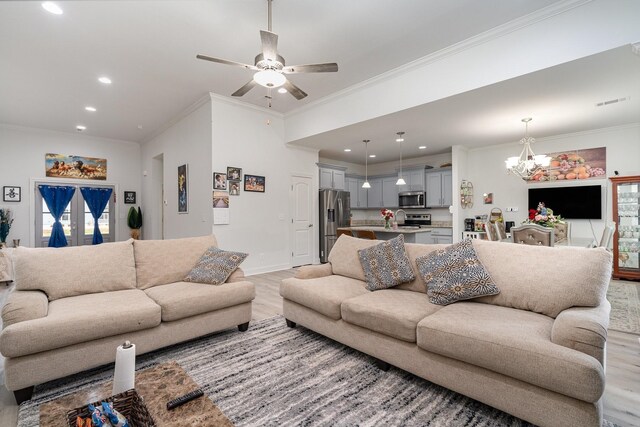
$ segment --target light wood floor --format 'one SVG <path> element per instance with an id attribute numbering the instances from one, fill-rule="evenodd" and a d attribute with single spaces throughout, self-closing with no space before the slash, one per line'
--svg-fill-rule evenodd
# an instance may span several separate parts
<path id="1" fill-rule="evenodd" d="M 606 388 L 604 396 L 604 413 L 606 418 L 623 427 L 640 426 L 640 347 L 639 336 L 610 330 L 608 334 L 607 349 L 607 355 Z M 250 280 L 256 285 L 256 298 L 253 305 L 253 320 L 260 320 L 282 314 L 282 300 L 279 294 L 279 285 L 282 280 L 296 274 L 294 269 L 251 276 Z M 12 394 L 0 385 L 0 426 L 5 427 L 15 426 L 17 422 L 17 408 Z M 2 306 L 10 288 L 0 286 L 0 306 Z M 3 360 L 0 355 L 0 374 L 3 373 Z"/>

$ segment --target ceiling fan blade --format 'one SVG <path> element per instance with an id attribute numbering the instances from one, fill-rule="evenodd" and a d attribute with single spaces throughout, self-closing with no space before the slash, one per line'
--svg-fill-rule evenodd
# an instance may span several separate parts
<path id="1" fill-rule="evenodd" d="M 307 94 L 291 82 L 288 80 L 286 80 L 283 86 L 292 95 L 298 100 L 304 99 L 307 95 Z"/>
<path id="2" fill-rule="evenodd" d="M 272 32 L 268 31 L 261 30 L 260 32 L 262 44 L 262 51 L 264 59 L 268 61 L 277 61 L 277 49 L 278 35 Z"/>
<path id="3" fill-rule="evenodd" d="M 324 63 L 322 64 L 317 64 L 299 65 L 289 66 L 282 69 L 283 73 L 287 74 L 300 73 L 307 73 L 330 72 L 338 72 L 338 63 Z"/>
<path id="4" fill-rule="evenodd" d="M 241 63 L 224 59 L 212 57 L 204 55 L 198 54 L 196 57 L 199 59 L 223 64 L 227 65 L 238 66 L 248 69 L 253 70 L 258 70 L 258 68 L 252 65 L 246 64 Z"/>
<path id="5" fill-rule="evenodd" d="M 252 79 L 247 83 L 239 89 L 230 96 L 234 96 L 238 97 L 242 96 L 248 92 L 250 90 L 258 84 Z"/>

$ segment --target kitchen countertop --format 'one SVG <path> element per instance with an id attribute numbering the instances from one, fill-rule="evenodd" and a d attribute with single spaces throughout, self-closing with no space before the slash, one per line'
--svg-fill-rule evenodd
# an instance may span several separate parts
<path id="1" fill-rule="evenodd" d="M 336 230 L 366 231 L 369 230 L 378 233 L 390 233 L 407 234 L 411 234 L 427 232 L 431 232 L 433 228 L 441 228 L 439 227 L 431 227 L 433 226 L 419 228 L 417 227 L 399 227 L 395 230 L 391 229 L 386 229 L 382 226 L 357 226 L 353 227 L 340 227 Z"/>

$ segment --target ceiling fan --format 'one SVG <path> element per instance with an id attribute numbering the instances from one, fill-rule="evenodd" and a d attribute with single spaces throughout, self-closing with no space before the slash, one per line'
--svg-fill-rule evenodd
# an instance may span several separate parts
<path id="1" fill-rule="evenodd" d="M 338 63 L 331 63 L 285 66 L 285 59 L 277 53 L 278 35 L 272 32 L 272 0 L 268 0 L 268 31 L 261 30 L 262 52 L 255 57 L 254 65 L 246 64 L 224 59 L 198 54 L 196 58 L 228 65 L 243 67 L 256 72 L 251 80 L 231 95 L 239 97 L 243 96 L 256 85 L 260 85 L 270 89 L 282 86 L 299 101 L 308 95 L 286 78 L 285 74 L 328 72 L 338 72 Z"/>

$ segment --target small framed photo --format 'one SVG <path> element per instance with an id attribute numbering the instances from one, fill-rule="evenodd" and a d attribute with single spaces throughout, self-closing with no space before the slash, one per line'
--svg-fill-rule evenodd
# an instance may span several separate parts
<path id="1" fill-rule="evenodd" d="M 244 174 L 244 192 L 258 192 L 265 193 L 265 176 L 260 176 L 250 175 Z"/>
<path id="2" fill-rule="evenodd" d="M 124 203 L 127 204 L 136 204 L 136 192 L 132 191 L 124 191 Z"/>
<path id="3" fill-rule="evenodd" d="M 21 187 L 15 186 L 4 186 L 3 189 L 3 201 L 6 202 L 20 202 L 21 200 Z"/>
<path id="4" fill-rule="evenodd" d="M 227 167 L 227 179 L 230 181 L 240 181 L 242 178 L 242 170 L 241 168 L 233 167 Z"/>
<path id="5" fill-rule="evenodd" d="M 228 181 L 229 191 L 229 195 L 232 196 L 239 196 L 240 194 L 241 181 L 234 181 L 230 180 Z"/>
<path id="6" fill-rule="evenodd" d="M 227 175 L 226 173 L 218 172 L 214 172 L 213 177 L 213 189 L 216 190 L 227 190 Z"/>

